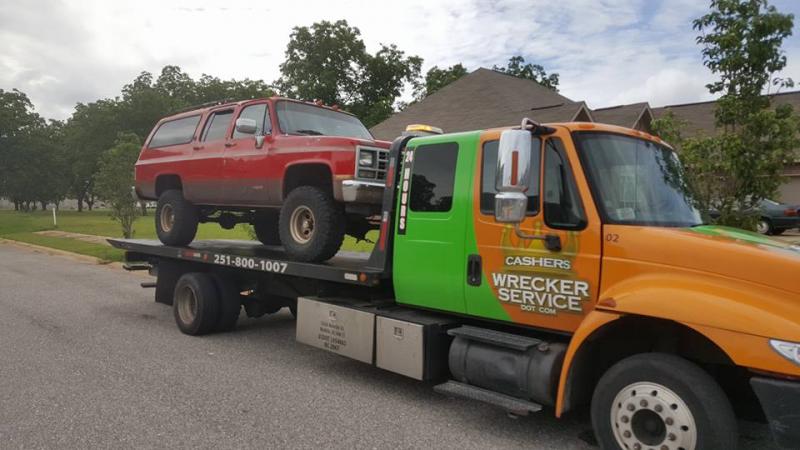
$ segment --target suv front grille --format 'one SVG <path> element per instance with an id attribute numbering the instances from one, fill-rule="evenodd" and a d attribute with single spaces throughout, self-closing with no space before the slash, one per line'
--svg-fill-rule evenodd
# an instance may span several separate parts
<path id="1" fill-rule="evenodd" d="M 367 181 L 376 181 L 381 182 L 385 180 L 387 171 L 389 154 L 388 150 L 370 147 L 364 147 L 358 146 L 356 154 L 356 171 L 355 175 L 356 179 Z M 370 159 L 370 164 L 361 164 L 363 159 Z M 373 156 L 370 158 L 365 156 L 369 154 Z M 367 158 L 362 158 L 363 155 Z"/>

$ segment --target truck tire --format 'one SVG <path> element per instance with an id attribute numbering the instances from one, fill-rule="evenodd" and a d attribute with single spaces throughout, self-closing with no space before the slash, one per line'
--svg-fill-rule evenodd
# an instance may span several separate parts
<path id="1" fill-rule="evenodd" d="M 280 213 L 279 225 L 281 242 L 289 256 L 296 261 L 307 262 L 321 262 L 331 258 L 336 254 L 341 246 L 344 237 L 346 220 L 343 207 L 335 201 L 331 195 L 319 188 L 310 186 L 301 186 L 291 191 L 285 200 Z"/>
<path id="2" fill-rule="evenodd" d="M 629 357 L 612 366 L 601 378 L 596 387 L 592 398 L 591 413 L 593 428 L 602 449 L 617 449 L 682 448 L 686 450 L 704 449 L 711 450 L 736 449 L 738 441 L 737 424 L 731 405 L 721 388 L 707 373 L 693 363 L 674 355 L 659 353 L 646 353 Z"/>
<path id="3" fill-rule="evenodd" d="M 223 275 L 213 274 L 212 276 L 216 285 L 219 297 L 219 316 L 216 324 L 215 331 L 222 332 L 230 331 L 234 329 L 240 315 L 242 303 L 241 300 L 241 294 L 234 280 L 229 277 Z"/>
<path id="4" fill-rule="evenodd" d="M 155 215 L 155 225 L 157 234 L 160 241 L 166 245 L 185 246 L 192 242 L 196 234 L 199 220 L 197 208 L 189 202 L 185 200 L 180 190 L 167 190 L 160 195 L 158 201 Z"/>
<path id="5" fill-rule="evenodd" d="M 270 209 L 256 211 L 253 226 L 257 239 L 263 244 L 269 246 L 276 246 L 281 244 L 279 232 L 279 211 Z"/>
<path id="6" fill-rule="evenodd" d="M 184 274 L 176 283 L 173 304 L 173 312 L 176 323 L 181 332 L 190 335 L 202 335 L 213 331 L 218 322 L 220 307 L 220 297 L 213 278 L 209 274 L 193 272 Z"/>

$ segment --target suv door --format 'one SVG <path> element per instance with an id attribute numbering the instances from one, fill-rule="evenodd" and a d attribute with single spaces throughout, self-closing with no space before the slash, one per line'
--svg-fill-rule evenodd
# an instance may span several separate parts
<path id="1" fill-rule="evenodd" d="M 231 138 L 225 150 L 225 162 L 223 170 L 225 197 L 229 203 L 244 206 L 256 206 L 277 205 L 281 203 L 278 196 L 280 189 L 280 176 L 269 163 L 269 149 L 274 141 L 264 138 L 272 134 L 268 101 L 262 101 L 244 105 L 238 111 L 235 119 L 246 118 L 255 120 L 257 127 L 255 134 L 248 134 L 237 131 L 234 124 Z M 260 137 L 262 144 L 259 149 L 256 136 Z"/>
<path id="2" fill-rule="evenodd" d="M 436 139 L 426 138 L 422 144 L 409 147 L 404 154 L 403 177 L 400 182 L 402 189 L 395 237 L 393 274 L 395 294 L 398 302 L 433 309 L 458 313 L 465 313 L 464 301 L 465 263 L 464 239 L 470 207 L 469 186 L 473 161 L 472 150 L 477 139 L 477 132 L 460 138 L 444 137 Z"/>
<path id="3" fill-rule="evenodd" d="M 201 204 L 222 205 L 224 200 L 222 178 L 224 159 L 224 150 L 232 120 L 234 109 L 229 107 L 224 109 L 213 110 L 208 115 L 199 138 L 192 147 L 193 170 L 190 175 L 191 181 L 190 186 L 184 186 L 184 196 L 194 203 Z"/>
<path id="4" fill-rule="evenodd" d="M 476 266 L 481 267 L 476 276 L 468 276 L 465 297 L 467 314 L 550 329 L 573 331 L 594 306 L 599 285 L 601 246 L 601 226 L 588 196 L 588 191 L 574 149 L 569 153 L 566 145 L 572 145 L 568 132 L 561 130 L 543 140 L 533 136 L 532 181 L 528 190 L 528 216 L 519 227 L 523 233 L 537 236 L 558 235 L 562 249 L 555 251 L 546 248 L 542 240 L 528 239 L 518 236 L 513 225 L 496 222 L 494 215 L 495 182 L 499 132 L 487 132 L 481 141 L 474 191 L 474 239 L 468 232 L 467 249 L 472 265 L 465 267 L 468 273 L 476 273 Z M 581 182 L 583 191 L 579 191 L 577 180 Z"/>

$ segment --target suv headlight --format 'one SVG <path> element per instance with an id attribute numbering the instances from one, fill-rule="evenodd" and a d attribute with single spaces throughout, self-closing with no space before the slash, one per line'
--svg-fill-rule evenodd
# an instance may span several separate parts
<path id="1" fill-rule="evenodd" d="M 773 349 L 782 356 L 794 363 L 800 366 L 800 344 L 793 343 L 774 339 L 770 339 L 770 344 Z"/>
<path id="2" fill-rule="evenodd" d="M 367 150 L 361 150 L 359 153 L 358 165 L 362 167 L 373 167 L 375 160 L 375 151 Z"/>

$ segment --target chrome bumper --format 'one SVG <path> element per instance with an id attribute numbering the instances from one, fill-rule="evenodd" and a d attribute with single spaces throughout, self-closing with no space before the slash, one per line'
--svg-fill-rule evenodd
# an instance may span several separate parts
<path id="1" fill-rule="evenodd" d="M 376 182 L 352 180 L 344 180 L 342 183 L 342 201 L 347 202 L 377 204 L 382 202 L 385 184 L 381 182 Z"/>

